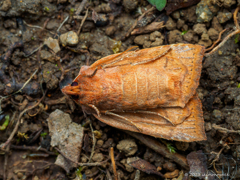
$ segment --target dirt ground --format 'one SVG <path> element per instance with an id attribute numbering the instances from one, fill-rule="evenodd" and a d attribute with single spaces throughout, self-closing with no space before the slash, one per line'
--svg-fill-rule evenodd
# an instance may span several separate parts
<path id="1" fill-rule="evenodd" d="M 235 34 L 213 53 L 204 57 L 202 67 L 202 73 L 197 93 L 202 102 L 207 140 L 192 143 L 170 141 L 129 133 L 104 124 L 92 116 L 85 116 L 81 108 L 70 99 L 63 95 L 61 88 L 75 78 L 83 65 L 89 65 L 105 56 L 124 51 L 133 46 L 137 46 L 141 49 L 170 44 L 182 43 L 199 44 L 208 48 L 212 46 L 222 32 L 221 40 L 238 28 L 234 22 L 233 14 L 240 2 L 235 0 L 202 0 L 182 6 L 183 1 L 179 0 L 168 1 L 166 9 L 160 12 L 145 0 L 112 0 L 106 1 L 96 0 L 92 1 L 58 0 L 1 0 L 0 5 L 0 143 L 0 179 L 80 179 L 122 179 L 126 180 L 171 179 L 177 180 L 202 179 L 240 179 L 239 159 L 240 155 L 240 62 L 239 35 Z M 240 12 L 235 17 L 240 17 Z"/>

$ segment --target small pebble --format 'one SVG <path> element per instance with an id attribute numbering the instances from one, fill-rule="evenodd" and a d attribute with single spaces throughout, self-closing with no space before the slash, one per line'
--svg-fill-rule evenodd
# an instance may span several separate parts
<path id="1" fill-rule="evenodd" d="M 79 40 L 77 33 L 74 32 L 74 31 L 70 31 L 66 33 L 61 35 L 60 38 L 60 43 L 64 46 L 70 45 L 68 46 L 74 46 L 78 44 Z"/>
<path id="2" fill-rule="evenodd" d="M 93 155 L 92 160 L 96 162 L 99 162 L 103 161 L 104 157 L 102 153 L 97 153 Z"/>
<path id="3" fill-rule="evenodd" d="M 114 140 L 111 138 L 110 138 L 104 143 L 103 148 L 105 149 L 113 146 L 113 144 Z"/>
<path id="4" fill-rule="evenodd" d="M 60 50 L 59 43 L 58 45 L 58 40 L 56 39 L 54 39 L 50 37 L 44 41 L 45 46 L 46 45 L 56 53 L 58 53 Z"/>
<path id="5" fill-rule="evenodd" d="M 201 35 L 203 33 L 207 33 L 206 25 L 204 24 L 195 24 L 193 27 L 193 31 L 198 34 Z"/>
<path id="6" fill-rule="evenodd" d="M 201 37 L 201 40 L 206 41 L 210 40 L 209 39 L 209 38 L 208 34 L 204 33 L 203 33 Z"/>
<path id="7" fill-rule="evenodd" d="M 167 162 L 163 164 L 163 168 L 168 171 L 172 171 L 171 172 L 175 170 L 176 168 L 176 164 L 169 162 Z"/>
<path id="8" fill-rule="evenodd" d="M 137 8 L 138 4 L 138 0 L 123 0 L 123 5 L 126 11 L 129 12 L 127 11 L 132 11 Z"/>
<path id="9" fill-rule="evenodd" d="M 117 144 L 117 148 L 120 152 L 122 151 L 124 152 L 126 156 L 130 156 L 134 154 L 135 154 L 138 149 L 137 145 L 133 139 L 128 139 L 120 141 L 118 145 Z"/>
<path id="10" fill-rule="evenodd" d="M 104 142 L 104 141 L 100 139 L 100 140 L 97 141 L 97 145 L 98 147 L 102 147 L 102 146 Z"/>
<path id="11" fill-rule="evenodd" d="M 207 33 L 208 33 L 209 36 L 211 40 L 215 40 L 213 41 L 217 40 L 219 35 L 218 31 L 213 28 L 210 28 Z"/>
<path id="12" fill-rule="evenodd" d="M 210 122 L 206 122 L 208 123 L 205 123 L 205 129 L 207 132 L 211 130 L 212 128 L 212 126 Z"/>
<path id="13" fill-rule="evenodd" d="M 175 11 L 172 13 L 172 17 L 175 19 L 179 19 L 180 18 L 180 14 L 179 11 Z"/>
<path id="14" fill-rule="evenodd" d="M 177 29 L 176 28 L 177 24 L 175 23 L 173 19 L 169 17 L 168 20 L 165 25 L 166 29 L 171 30 Z"/>
<path id="15" fill-rule="evenodd" d="M 19 172 L 17 174 L 18 179 L 22 179 L 23 175 L 24 177 L 23 173 Z"/>
<path id="16" fill-rule="evenodd" d="M 189 143 L 188 142 L 184 142 L 176 141 L 175 144 L 178 150 L 185 151 L 188 149 L 189 145 Z"/>
<path id="17" fill-rule="evenodd" d="M 23 98 L 23 96 L 21 95 L 17 95 L 15 96 L 15 100 L 16 100 L 20 102 L 22 102 Z"/>
<path id="18" fill-rule="evenodd" d="M 219 23 L 223 24 L 224 23 L 232 18 L 232 13 L 228 12 L 219 12 L 217 16 L 218 22 L 219 20 Z"/>

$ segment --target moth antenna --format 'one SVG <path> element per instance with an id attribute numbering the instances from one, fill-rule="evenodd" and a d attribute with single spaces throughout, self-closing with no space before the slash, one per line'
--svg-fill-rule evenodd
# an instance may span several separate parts
<path id="1" fill-rule="evenodd" d="M 158 56 L 156 56 L 156 57 L 151 59 L 147 59 L 144 61 L 133 63 L 130 65 L 138 65 L 148 63 L 152 61 L 154 61 L 167 54 L 172 48 L 170 46 L 167 50 Z"/>
<path id="2" fill-rule="evenodd" d="M 88 104 L 88 106 L 94 109 L 99 117 L 101 116 L 101 114 L 97 107 L 91 104 Z"/>
<path id="3" fill-rule="evenodd" d="M 128 122 L 132 125 L 137 128 L 139 132 L 143 132 L 142 131 L 135 123 L 124 117 L 114 113 L 107 111 L 105 111 L 105 112 L 106 115 L 110 115 L 118 117 L 122 119 L 123 119 Z"/>
<path id="4" fill-rule="evenodd" d="M 144 113 L 157 115 L 163 118 L 169 122 L 174 126 L 176 126 L 176 123 L 175 125 L 172 121 L 171 123 L 171 120 L 164 116 L 159 113 L 155 112 L 147 111 L 133 111 L 139 113 Z"/>
<path id="5" fill-rule="evenodd" d="M 95 68 L 93 72 L 91 73 L 93 74 L 87 74 L 83 76 L 87 77 L 93 77 L 96 73 L 98 69 L 99 68 Z"/>
<path id="6" fill-rule="evenodd" d="M 123 55 L 127 52 L 136 47 L 138 46 L 135 46 L 131 47 L 120 54 L 120 55 L 114 58 L 120 57 L 122 57 L 108 64 L 102 66 L 103 69 L 110 66 L 111 68 L 112 66 L 110 65 L 112 65 L 118 62 L 123 60 L 124 58 L 124 56 Z"/>

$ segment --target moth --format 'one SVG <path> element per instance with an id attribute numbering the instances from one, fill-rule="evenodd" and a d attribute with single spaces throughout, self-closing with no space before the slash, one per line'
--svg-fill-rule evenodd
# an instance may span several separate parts
<path id="1" fill-rule="evenodd" d="M 78 75 L 71 84 L 66 85 L 62 88 L 62 92 L 67 95 L 72 97 L 75 102 L 80 105 L 83 111 L 88 114 L 92 114 L 99 120 L 109 125 L 117 128 L 141 133 L 164 139 L 188 142 L 206 140 L 202 108 L 201 102 L 195 93 L 198 86 L 201 73 L 203 55 L 204 53 L 204 47 L 199 45 L 185 44 L 174 44 L 132 51 L 127 50 L 121 53 L 110 55 L 97 61 L 90 66 L 82 66 Z"/>

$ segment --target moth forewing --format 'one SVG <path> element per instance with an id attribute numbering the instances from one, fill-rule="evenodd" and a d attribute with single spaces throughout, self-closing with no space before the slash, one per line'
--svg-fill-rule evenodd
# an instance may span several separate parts
<path id="1" fill-rule="evenodd" d="M 140 130 L 141 128 L 141 133 L 164 139 L 180 141 L 189 142 L 206 140 L 206 137 L 204 127 L 204 122 L 201 108 L 201 102 L 195 95 L 188 103 L 184 109 L 187 108 L 191 110 L 189 116 L 183 116 L 181 123 L 175 126 L 168 122 L 163 118 L 159 117 L 155 115 L 145 114 L 141 113 L 141 115 L 134 113 L 127 112 L 125 113 L 117 113 L 121 116 L 128 119 L 128 120 L 133 122 Z M 139 132 L 134 126 L 129 124 L 125 122 L 121 119 L 115 116 L 107 115 L 103 115 L 100 117 L 94 114 L 95 117 L 101 121 L 111 126 L 121 129 L 137 132 Z M 158 111 L 161 112 L 164 110 L 161 108 L 154 109 L 154 112 Z"/>

